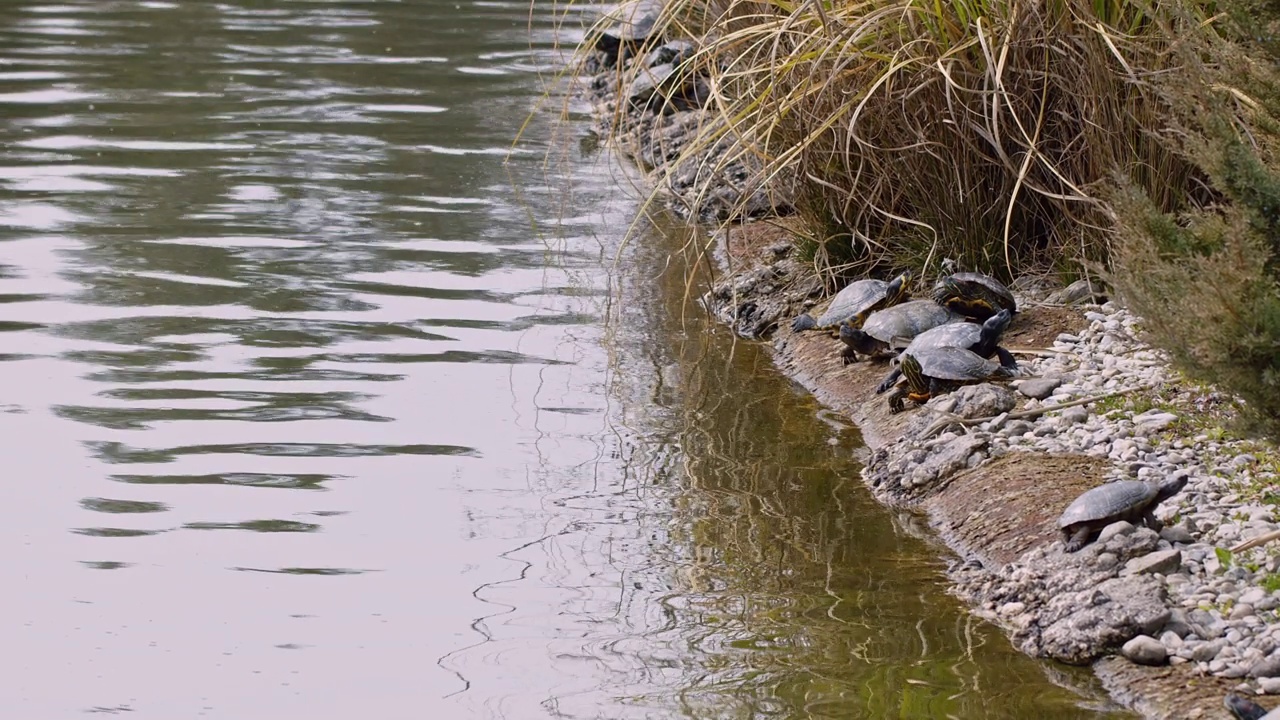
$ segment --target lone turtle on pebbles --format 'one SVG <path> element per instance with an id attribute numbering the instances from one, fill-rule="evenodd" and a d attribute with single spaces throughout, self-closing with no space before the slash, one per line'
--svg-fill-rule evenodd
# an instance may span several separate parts
<path id="1" fill-rule="evenodd" d="M 1163 525 L 1153 514 L 1158 504 L 1178 493 L 1186 485 L 1188 475 L 1179 474 L 1161 483 L 1133 480 L 1111 482 L 1089 490 L 1079 496 L 1066 509 L 1058 520 L 1058 527 L 1062 530 L 1066 552 L 1076 552 L 1086 545 L 1106 526 L 1117 521 L 1140 521 L 1158 532 Z"/>
<path id="2" fill-rule="evenodd" d="M 1224 705 L 1231 713 L 1233 717 L 1239 720 L 1280 720 L 1280 709 L 1275 709 L 1269 712 L 1263 707 L 1252 701 L 1235 694 L 1228 694 L 1224 699 Z"/>

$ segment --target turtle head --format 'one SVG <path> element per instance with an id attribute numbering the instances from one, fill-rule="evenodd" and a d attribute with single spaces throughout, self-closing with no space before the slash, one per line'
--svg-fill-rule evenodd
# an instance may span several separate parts
<path id="1" fill-rule="evenodd" d="M 981 340 L 984 345 L 988 343 L 994 344 L 1008 327 L 1011 322 L 1013 314 L 1009 309 L 1004 309 L 989 318 L 983 323 L 981 333 Z"/>
<path id="2" fill-rule="evenodd" d="M 1170 498 L 1182 490 L 1188 482 L 1189 475 L 1186 473 L 1179 473 L 1159 484 L 1156 497 L 1152 505 L 1157 504 Z"/>
<path id="3" fill-rule="evenodd" d="M 911 354 L 903 353 L 901 357 L 899 369 L 904 377 L 911 392 L 916 393 L 928 393 L 929 381 L 925 378 L 922 367 L 917 359 Z"/>
<path id="4" fill-rule="evenodd" d="M 839 335 L 840 340 L 852 351 L 866 355 L 873 354 L 875 342 L 874 338 L 862 330 L 849 323 L 846 323 L 840 326 Z"/>
<path id="5" fill-rule="evenodd" d="M 906 299 L 908 294 L 911 278 L 911 274 L 908 270 L 894 278 L 888 285 L 885 292 L 886 300 L 886 306 L 891 306 L 899 303 Z"/>

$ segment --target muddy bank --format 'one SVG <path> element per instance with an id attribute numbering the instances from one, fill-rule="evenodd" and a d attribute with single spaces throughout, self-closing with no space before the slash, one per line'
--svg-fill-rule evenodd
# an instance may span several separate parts
<path id="1" fill-rule="evenodd" d="M 1063 567 L 1056 517 L 1083 491 L 1106 481 L 1115 468 L 1109 458 L 1079 453 L 1015 452 L 992 458 L 987 438 L 956 434 L 939 446 L 959 450 L 956 461 L 936 467 L 926 487 L 907 491 L 876 486 L 876 476 L 891 458 L 903 458 L 902 448 L 920 444 L 911 438 L 938 418 L 926 408 L 892 415 L 883 396 L 874 392 L 886 371 L 886 363 L 844 364 L 838 353 L 839 342 L 821 333 L 792 333 L 784 321 L 812 302 L 814 290 L 805 267 L 780 257 L 780 227 L 740 226 L 721 236 L 721 247 L 732 268 L 707 298 L 717 315 L 745 335 L 766 327 L 779 368 L 830 407 L 852 419 L 861 430 L 869 452 L 866 479 L 879 499 L 890 504 L 917 508 L 925 512 L 938 535 L 958 556 L 952 573 L 959 594 L 979 613 L 1010 630 L 1012 640 L 1034 655 L 1048 655 L 1020 642 L 1016 619 L 998 611 L 1016 600 L 985 609 L 990 593 L 981 588 L 994 575 L 1026 567 L 1028 554 L 1052 548 L 1060 563 L 1045 563 L 1046 572 L 1074 590 L 1093 590 L 1118 572 L 1082 577 Z M 1143 632 L 1157 635 L 1168 622 L 1169 601 L 1155 580 L 1146 585 L 1158 603 L 1146 608 L 1146 627 L 1127 626 L 1122 619 L 1113 637 L 1093 638 L 1090 652 L 1102 655 L 1092 665 L 1115 700 L 1153 718 L 1226 718 L 1221 701 L 1227 692 L 1256 692 L 1256 687 L 1241 687 L 1240 680 L 1204 674 L 1194 664 L 1143 666 L 1114 655 L 1126 639 Z M 1032 305 L 1021 312 L 1005 336 L 1004 345 L 1018 350 L 1050 347 L 1058 336 L 1082 333 L 1087 326 L 1086 309 Z M 1148 555 L 1160 541 L 1152 534 L 1128 541 L 1115 563 Z"/>
<path id="2" fill-rule="evenodd" d="M 642 51 L 595 54 L 584 67 L 602 133 L 646 171 L 664 201 L 687 217 L 708 220 L 764 218 L 721 231 L 716 250 L 723 272 L 703 304 L 741 336 L 772 343 L 779 368 L 828 406 L 857 423 L 869 448 L 864 478 L 876 497 L 887 504 L 917 508 L 928 515 L 940 538 L 960 556 L 951 570 L 956 592 L 980 615 L 1007 629 L 1012 642 L 1028 654 L 1077 665 L 1091 664 L 1115 699 L 1151 718 L 1227 717 L 1221 701 L 1227 692 L 1280 694 L 1280 557 L 1266 546 L 1234 557 L 1227 550 L 1239 541 L 1278 529 L 1265 492 L 1277 476 L 1270 449 L 1223 437 L 1212 423 L 1230 413 L 1230 401 L 1175 378 L 1162 358 L 1136 340 L 1138 321 L 1114 305 L 1066 306 L 1050 287 L 1017 287 L 1021 309 L 1001 343 L 1021 353 L 1022 379 L 1012 384 L 972 386 L 895 416 L 875 390 L 888 369 L 883 361 L 844 365 L 837 341 L 823 332 L 792 333 L 789 319 L 831 295 L 810 266 L 793 256 L 794 243 L 785 217 L 786 182 L 764 189 L 754 180 L 751 163 L 725 161 L 712 146 L 704 156 L 679 159 L 694 135 L 714 126 L 696 63 L 696 45 L 654 42 Z M 1115 522 L 1080 553 L 1066 553 L 1055 521 L 1081 492 L 1116 479 L 1154 480 L 1180 473 L 1188 477 L 1187 490 L 1157 509 L 1163 530 Z M 698 192 L 713 171 L 712 192 Z"/>

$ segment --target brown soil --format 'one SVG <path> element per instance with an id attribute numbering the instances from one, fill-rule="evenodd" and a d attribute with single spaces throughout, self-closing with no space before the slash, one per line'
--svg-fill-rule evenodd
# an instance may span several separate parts
<path id="1" fill-rule="evenodd" d="M 1001 457 L 953 477 L 944 488 L 919 503 L 944 541 L 959 554 L 980 560 L 985 565 L 1007 563 L 1039 544 L 1056 539 L 1055 516 L 1081 492 L 1102 482 L 1106 462 L 1084 455 L 1058 456 L 1018 452 Z M 793 334 L 783 322 L 773 338 L 776 365 L 826 405 L 852 419 L 858 426 L 870 451 L 897 440 L 912 416 L 927 409 L 890 414 L 884 397 L 873 392 L 888 370 L 887 363 L 871 361 L 845 366 L 840 356 L 841 343 L 834 336 L 816 331 Z M 1227 718 L 1222 699 L 1237 682 L 1195 675 L 1191 665 L 1145 668 L 1114 656 L 1095 662 L 1094 669 L 1115 699 L 1148 717 L 1169 720 L 1177 718 Z M 1087 323 L 1079 309 L 1032 305 L 1017 314 L 1002 343 L 1015 350 L 1045 350 L 1059 334 L 1078 332 Z M 759 222 L 733 228 L 724 244 L 734 271 L 747 270 L 777 261 L 772 248 L 788 237 L 784 223 L 773 225 Z M 796 314 L 808 308 L 795 307 Z"/>
<path id="2" fill-rule="evenodd" d="M 975 556 L 985 564 L 1003 564 L 1013 561 L 1035 546 L 1051 542 L 1059 536 L 1055 523 L 1060 510 L 1082 492 L 1103 482 L 1106 466 L 1105 461 L 1085 455 L 1048 455 L 1016 451 L 959 474 L 939 492 L 926 499 L 923 504 L 937 529 L 950 546 L 972 548 Z"/>

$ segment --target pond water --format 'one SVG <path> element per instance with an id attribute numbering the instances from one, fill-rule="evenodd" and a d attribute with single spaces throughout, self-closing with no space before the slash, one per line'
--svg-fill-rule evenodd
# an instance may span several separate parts
<path id="1" fill-rule="evenodd" d="M 684 264 L 682 232 L 637 222 L 631 175 L 604 154 L 582 153 L 583 109 L 564 99 L 558 67 L 589 7 L 497 1 L 399 2 L 85 0 L 54 4 L 12 0 L 0 30 L 0 428 L 5 462 L 0 529 L 10 581 L 0 642 L 8 654 L 0 716 L 38 720 L 113 713 L 133 718 L 850 718 L 1118 718 L 1084 674 L 1027 659 L 945 593 L 943 553 L 911 517 L 874 505 L 857 478 L 856 435 L 775 373 L 766 351 L 707 323 L 690 300 L 705 280 Z"/>

